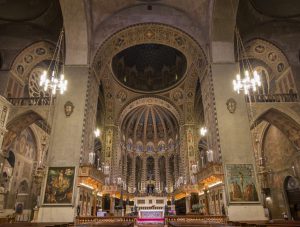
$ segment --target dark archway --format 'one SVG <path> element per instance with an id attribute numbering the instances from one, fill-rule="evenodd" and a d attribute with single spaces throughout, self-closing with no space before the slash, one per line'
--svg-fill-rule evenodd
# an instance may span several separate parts
<path id="1" fill-rule="evenodd" d="M 291 218 L 294 220 L 300 220 L 300 184 L 299 180 L 295 177 L 289 176 L 287 176 L 284 181 L 284 189 L 286 194 L 286 198 L 288 203 L 288 207 L 290 212 Z"/>

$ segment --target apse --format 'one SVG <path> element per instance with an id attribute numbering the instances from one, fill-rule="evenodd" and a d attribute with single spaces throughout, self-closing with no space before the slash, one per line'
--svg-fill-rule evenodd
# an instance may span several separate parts
<path id="1" fill-rule="evenodd" d="M 187 60 L 183 53 L 172 47 L 160 44 L 148 43 L 150 44 L 142 44 L 133 46 L 121 51 L 112 58 L 112 70 L 118 82 L 127 88 L 139 92 L 150 93 L 162 91 L 172 88 L 182 80 L 187 68 Z"/>

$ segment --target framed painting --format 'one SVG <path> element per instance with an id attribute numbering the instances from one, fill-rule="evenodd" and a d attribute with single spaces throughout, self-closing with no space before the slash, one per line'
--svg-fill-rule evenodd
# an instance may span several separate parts
<path id="1" fill-rule="evenodd" d="M 256 182 L 254 174 L 254 169 L 252 164 L 227 164 L 226 167 L 227 184 L 229 196 L 229 202 L 232 203 L 259 203 L 259 199 L 257 189 Z"/>
<path id="2" fill-rule="evenodd" d="M 48 172 L 45 190 L 44 199 L 44 204 L 47 205 L 71 205 L 72 203 L 73 191 L 74 181 L 75 167 L 49 167 Z"/>

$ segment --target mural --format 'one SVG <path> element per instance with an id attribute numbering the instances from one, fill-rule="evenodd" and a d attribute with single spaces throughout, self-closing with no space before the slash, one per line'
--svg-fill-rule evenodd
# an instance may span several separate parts
<path id="1" fill-rule="evenodd" d="M 255 181 L 253 165 L 251 164 L 227 164 L 226 167 L 227 180 L 227 184 L 229 188 L 229 196 L 230 202 L 244 203 L 259 202 L 257 190 Z"/>
<path id="2" fill-rule="evenodd" d="M 75 167 L 49 167 L 47 181 L 44 198 L 44 204 L 71 204 L 72 202 L 73 190 L 74 179 Z"/>

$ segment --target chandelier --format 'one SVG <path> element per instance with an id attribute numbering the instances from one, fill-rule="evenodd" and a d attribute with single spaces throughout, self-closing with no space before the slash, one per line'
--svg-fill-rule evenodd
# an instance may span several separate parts
<path id="1" fill-rule="evenodd" d="M 261 85 L 261 80 L 259 75 L 256 70 L 253 70 L 242 41 L 242 39 L 238 30 L 238 28 L 235 29 L 236 40 L 237 56 L 237 60 L 240 61 L 239 69 L 239 73 L 236 75 L 236 79 L 234 80 L 233 81 L 233 90 L 239 94 L 243 90 L 245 95 L 249 95 L 250 92 L 256 92 L 257 90 Z M 243 72 L 243 78 L 241 78 L 241 72 Z"/>
<path id="2" fill-rule="evenodd" d="M 39 86 L 43 87 L 44 91 L 48 91 L 48 90 L 53 94 L 51 95 L 55 95 L 58 90 L 62 95 L 66 90 L 67 88 L 67 80 L 65 80 L 64 75 L 64 62 L 63 55 L 62 44 L 64 33 L 63 29 L 59 36 L 58 41 L 55 48 L 53 56 L 47 70 L 44 71 L 41 76 Z M 62 65 L 62 67 L 59 66 Z"/>
<path id="3" fill-rule="evenodd" d="M 242 80 L 240 74 L 237 74 L 235 80 L 233 80 L 233 85 L 234 91 L 236 91 L 239 95 L 240 91 L 244 91 L 244 95 L 248 95 L 250 91 L 254 91 L 253 92 L 257 91 L 257 88 L 261 86 L 261 82 L 259 74 L 254 69 L 251 74 L 253 75 L 250 75 L 249 71 L 247 70 L 245 70 L 244 75 L 245 75 L 243 79 Z"/>

